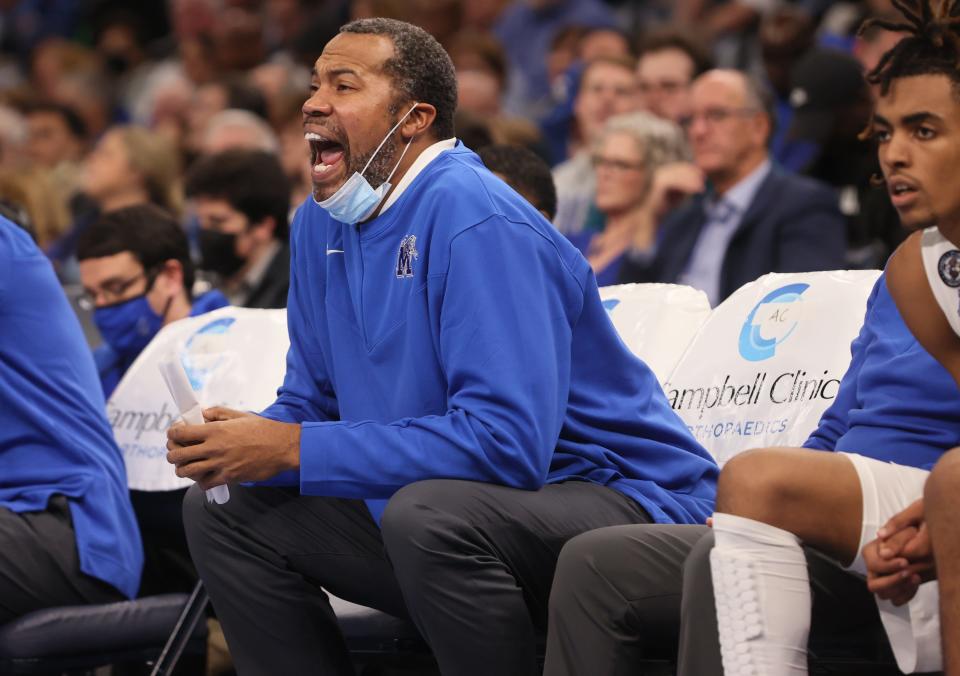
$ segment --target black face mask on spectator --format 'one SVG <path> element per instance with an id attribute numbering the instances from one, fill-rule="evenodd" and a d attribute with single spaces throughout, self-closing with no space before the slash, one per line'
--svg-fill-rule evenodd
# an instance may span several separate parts
<path id="1" fill-rule="evenodd" d="M 130 61 L 127 56 L 120 53 L 108 53 L 104 59 L 104 63 L 108 71 L 115 76 L 120 76 L 126 73 L 130 66 Z"/>
<path id="2" fill-rule="evenodd" d="M 199 233 L 199 242 L 201 254 L 201 268 L 217 273 L 224 279 L 230 278 L 246 263 L 245 259 L 238 256 L 235 249 L 237 237 L 236 233 L 224 233 L 206 229 L 201 229 Z"/>

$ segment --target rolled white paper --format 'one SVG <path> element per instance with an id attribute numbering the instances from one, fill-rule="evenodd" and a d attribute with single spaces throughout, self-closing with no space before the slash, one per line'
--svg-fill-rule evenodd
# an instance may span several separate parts
<path id="1" fill-rule="evenodd" d="M 192 425 L 204 424 L 202 408 L 197 400 L 183 367 L 176 358 L 170 358 L 160 362 L 159 367 L 161 374 L 180 413 L 185 422 Z M 229 500 L 229 487 L 224 484 L 206 490 L 207 501 L 223 504 Z"/>

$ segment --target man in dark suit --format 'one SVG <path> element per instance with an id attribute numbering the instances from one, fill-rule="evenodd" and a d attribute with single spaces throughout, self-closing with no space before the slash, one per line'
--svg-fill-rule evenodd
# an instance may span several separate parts
<path id="1" fill-rule="evenodd" d="M 694 196 L 661 219 L 653 248 L 630 251 L 621 272 L 621 282 L 659 282 L 687 284 L 705 291 L 714 306 L 743 285 L 768 272 L 796 272 L 844 268 L 845 226 L 836 194 L 826 186 L 772 166 L 767 147 L 774 120 L 764 91 L 740 71 L 713 70 L 698 78 L 692 88 L 693 112 L 688 121 L 688 134 L 696 167 L 666 166 L 654 179 L 654 200 L 665 200 L 685 194 Z"/>
<path id="2" fill-rule="evenodd" d="M 186 193 L 192 200 L 200 228 L 201 269 L 215 274 L 223 291 L 233 305 L 252 308 L 285 308 L 287 300 L 290 261 L 288 216 L 290 207 L 290 184 L 277 158 L 268 152 L 240 149 L 233 149 L 200 158 L 189 172 L 186 181 Z"/>

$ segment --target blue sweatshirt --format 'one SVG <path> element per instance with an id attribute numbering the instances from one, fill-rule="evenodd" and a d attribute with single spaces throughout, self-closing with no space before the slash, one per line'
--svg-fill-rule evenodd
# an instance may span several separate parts
<path id="1" fill-rule="evenodd" d="M 285 380 L 277 399 L 263 414 L 278 421 L 302 422 L 300 483 L 301 493 L 365 499 L 378 520 L 387 498 L 406 484 L 432 478 L 465 479 L 534 490 L 548 483 L 579 479 L 607 485 L 636 500 L 657 522 L 700 523 L 712 512 L 718 468 L 671 409 L 653 373 L 621 341 L 602 306 L 592 272 L 582 255 L 525 201 L 485 169 L 476 154 L 459 145 L 428 164 L 386 213 L 358 227 L 337 223 L 308 198 L 294 219 L 288 316 L 290 343 Z"/>
<path id="2" fill-rule="evenodd" d="M 916 340 L 904 322 L 887 288 L 884 275 L 877 282 L 868 300 L 864 325 L 851 347 L 851 364 L 843 378 L 835 400 L 823 415 L 817 429 L 804 444 L 808 448 L 849 452 L 884 461 L 930 470 L 944 452 L 960 444 L 960 393 L 952 377 Z"/>
<path id="3" fill-rule="evenodd" d="M 123 461 L 105 414 L 105 405 L 91 355 L 78 321 L 58 283 L 50 263 L 25 232 L 7 220 L 0 217 L 0 507 L 18 512 L 45 510 L 51 495 L 62 494 L 68 498 L 82 571 L 113 586 L 130 598 L 137 592 L 143 560 L 140 537 L 128 494 Z"/>

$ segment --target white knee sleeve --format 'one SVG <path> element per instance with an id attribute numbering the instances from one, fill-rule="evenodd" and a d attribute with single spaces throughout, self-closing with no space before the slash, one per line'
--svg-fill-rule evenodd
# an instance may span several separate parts
<path id="1" fill-rule="evenodd" d="M 798 538 L 789 532 L 753 520 L 717 512 L 713 517 L 715 544 L 710 556 L 723 665 L 726 676 L 803 676 L 807 674 L 807 648 L 812 600 L 806 560 Z"/>

